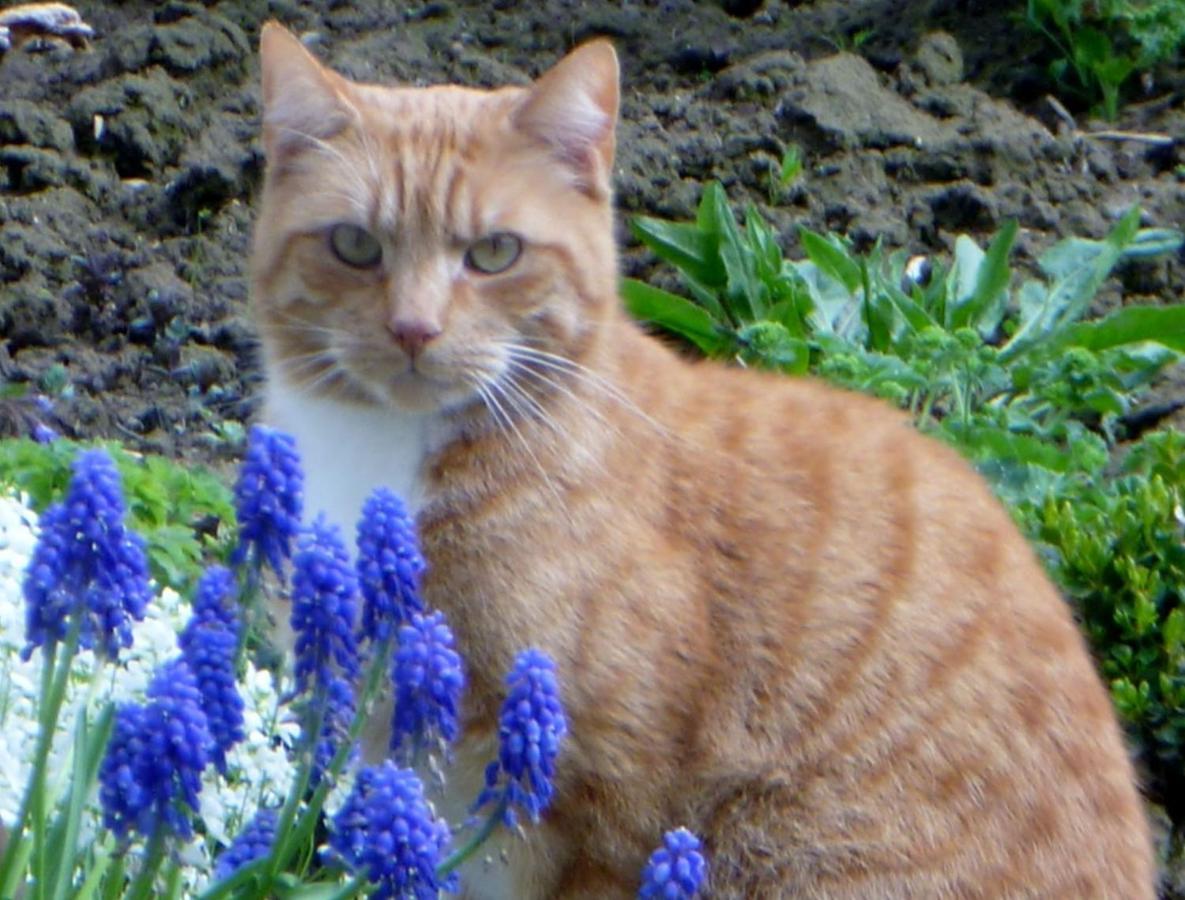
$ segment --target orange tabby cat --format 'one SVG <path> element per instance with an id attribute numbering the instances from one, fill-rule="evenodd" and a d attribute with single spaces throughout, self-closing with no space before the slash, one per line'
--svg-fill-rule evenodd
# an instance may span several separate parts
<path id="1" fill-rule="evenodd" d="M 425 600 L 448 614 L 469 668 L 465 729 L 442 806 L 460 818 L 493 751 L 502 677 L 517 650 L 536 644 L 557 659 L 572 731 L 560 759 L 555 803 L 540 826 L 495 842 L 507 860 L 468 871 L 466 893 L 474 898 L 633 897 L 645 858 L 665 829 L 684 824 L 707 843 L 713 897 L 1153 897 L 1155 873 L 1148 830 L 1117 721 L 1068 610 L 1000 505 L 956 453 L 914 432 L 900 412 L 818 383 L 687 362 L 641 331 L 621 310 L 610 198 L 619 69 L 609 43 L 585 44 L 528 88 L 384 87 L 353 83 L 321 66 L 287 31 L 269 24 L 262 38 L 266 179 L 252 262 L 253 301 L 265 349 L 267 419 L 296 436 L 308 470 L 308 504 L 351 528 L 365 495 L 379 483 L 398 489 L 416 509 L 429 568 Z"/>

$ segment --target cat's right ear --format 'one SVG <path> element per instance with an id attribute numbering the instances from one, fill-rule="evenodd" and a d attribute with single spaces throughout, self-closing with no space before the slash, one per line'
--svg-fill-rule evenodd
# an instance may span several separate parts
<path id="1" fill-rule="evenodd" d="M 260 43 L 263 110 L 263 137 L 265 152 L 271 164 L 279 163 L 294 153 L 338 134 L 355 120 L 358 114 L 348 98 L 348 84 L 344 78 L 323 66 L 295 36 L 277 22 L 270 21 L 263 26 Z"/>
<path id="2" fill-rule="evenodd" d="M 612 179 L 615 131 L 619 101 L 619 69 L 615 51 L 609 41 L 597 39 L 578 47 L 540 77 L 526 92 L 522 103 L 513 115 L 513 122 L 522 131 L 550 148 L 554 157 L 566 167 L 575 178 L 575 185 L 590 196 L 601 198 L 608 196 Z"/>

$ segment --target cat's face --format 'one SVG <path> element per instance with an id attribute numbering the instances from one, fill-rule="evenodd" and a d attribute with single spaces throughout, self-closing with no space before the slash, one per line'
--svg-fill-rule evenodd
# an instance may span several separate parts
<path id="1" fill-rule="evenodd" d="M 409 411 L 432 411 L 501 398 L 531 359 L 547 353 L 578 360 L 596 338 L 598 327 L 615 301 L 616 261 L 612 235 L 609 186 L 617 105 L 617 65 L 611 46 L 600 41 L 580 48 L 531 86 L 488 92 L 453 87 L 389 88 L 353 83 L 324 68 L 282 27 L 267 25 L 262 40 L 264 135 L 268 171 L 252 259 L 253 298 L 271 376 L 312 394 Z"/>

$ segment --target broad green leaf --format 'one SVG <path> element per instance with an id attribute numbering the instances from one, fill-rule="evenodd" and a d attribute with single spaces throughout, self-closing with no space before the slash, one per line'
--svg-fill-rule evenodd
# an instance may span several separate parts
<path id="1" fill-rule="evenodd" d="M 781 324 L 793 337 L 802 338 L 807 337 L 807 317 L 809 313 L 809 301 L 806 310 L 802 309 L 797 301 L 797 297 L 793 296 L 774 305 L 769 311 L 768 320 Z"/>
<path id="2" fill-rule="evenodd" d="M 809 320 L 812 330 L 817 334 L 834 334 L 861 345 L 866 341 L 867 331 L 857 297 L 838 280 L 825 273 L 812 260 L 790 262 L 792 267 L 805 286 L 811 301 Z"/>
<path id="3" fill-rule="evenodd" d="M 1185 305 L 1175 306 L 1131 306 L 1116 311 L 1099 320 L 1077 324 L 1067 332 L 1066 343 L 1085 347 L 1097 351 L 1126 344 L 1152 341 L 1185 353 Z"/>
<path id="4" fill-rule="evenodd" d="M 1040 343 L 1057 338 L 1060 331 L 1076 322 L 1086 311 L 1102 283 L 1121 257 L 1124 249 L 1137 233 L 1140 210 L 1134 206 L 1117 224 L 1102 242 L 1071 239 L 1059 243 L 1039 259 L 1039 265 L 1055 279 L 1038 308 L 1001 350 L 1001 360 L 1006 363 Z M 1023 291 L 1029 292 L 1027 283 Z"/>
<path id="5" fill-rule="evenodd" d="M 984 339 L 990 338 L 998 326 L 1004 311 L 1007 289 L 1011 275 L 1008 258 L 1018 231 L 1017 220 L 1008 220 L 994 238 L 977 271 L 973 289 L 969 296 L 954 309 L 950 317 L 953 328 L 964 327 L 975 327 Z"/>
<path id="6" fill-rule="evenodd" d="M 728 348 L 728 340 L 706 311 L 684 298 L 634 279 L 625 279 L 622 284 L 622 295 L 628 309 L 638 319 L 662 326 L 686 338 L 710 356 L 719 355 Z"/>
<path id="7" fill-rule="evenodd" d="M 907 323 L 910 331 L 915 334 L 927 328 L 934 327 L 938 324 L 922 305 L 899 289 L 890 286 L 885 293 L 896 307 L 903 320 Z"/>
<path id="8" fill-rule="evenodd" d="M 1124 258 L 1148 258 L 1160 256 L 1177 252 L 1185 241 L 1185 235 L 1180 230 L 1163 228 L 1147 228 L 1139 230 L 1128 246 L 1124 250 Z"/>
<path id="9" fill-rule="evenodd" d="M 855 293 L 860 287 L 862 282 L 859 264 L 853 259 L 846 249 L 838 245 L 835 239 L 822 236 L 801 226 L 799 230 L 801 243 L 809 259 L 823 272 L 840 283 L 850 293 Z"/>
<path id="10" fill-rule="evenodd" d="M 726 281 L 726 273 L 718 251 L 715 233 L 707 233 L 695 224 L 674 222 L 646 217 L 634 217 L 629 221 L 632 233 L 663 260 L 670 263 L 696 281 L 714 288 L 724 287 Z"/>
<path id="11" fill-rule="evenodd" d="M 960 235 L 956 238 L 952 268 L 947 276 L 947 290 L 944 307 L 941 311 L 941 324 L 948 329 L 953 328 L 955 310 L 967 302 L 974 293 L 979 276 L 979 271 L 987 254 L 968 235 Z"/>
<path id="12" fill-rule="evenodd" d="M 703 307 L 715 321 L 723 325 L 734 324 L 719 297 L 717 291 L 712 289 L 685 275 L 684 281 L 694 302 Z"/>
<path id="13" fill-rule="evenodd" d="M 706 195 L 714 206 L 713 217 L 719 237 L 718 251 L 727 275 L 726 298 L 734 320 L 742 322 L 751 322 L 764 317 L 766 308 L 762 297 L 763 287 L 757 277 L 750 256 L 750 249 L 733 215 L 723 187 L 719 182 L 713 182 L 706 189 Z"/>
<path id="14" fill-rule="evenodd" d="M 867 261 L 862 259 L 860 263 L 860 272 L 862 280 L 862 305 L 868 332 L 870 349 L 879 352 L 886 352 L 891 344 L 893 333 L 895 307 L 884 293 L 872 290 Z"/>

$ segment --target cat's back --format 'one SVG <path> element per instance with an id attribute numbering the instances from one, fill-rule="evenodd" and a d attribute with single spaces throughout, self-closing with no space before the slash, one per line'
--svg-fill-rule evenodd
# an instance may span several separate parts
<path id="1" fill-rule="evenodd" d="M 720 871 L 723 897 L 800 895 L 805 896 L 1151 896 L 1154 873 L 1147 824 L 1116 717 L 1066 603 L 1048 580 L 1031 549 L 977 473 L 952 450 L 915 432 L 904 415 L 881 402 L 801 379 L 682 365 L 660 400 L 673 431 L 695 452 L 671 453 L 670 517 L 698 544 L 699 593 L 716 673 L 697 685 L 698 734 L 693 755 L 706 780 L 736 767 L 763 774 L 748 787 L 734 782 L 701 804 L 716 805 L 718 856 L 735 861 L 735 879 Z M 762 881 L 762 847 L 789 847 L 786 867 Z M 762 893 L 773 883 L 784 893 Z"/>

